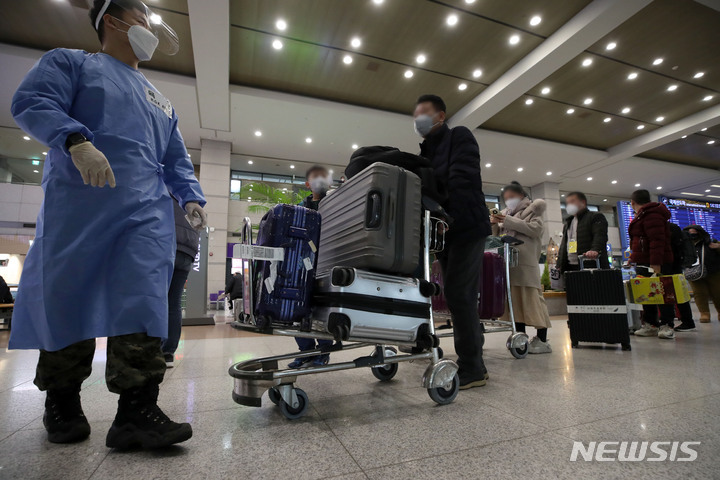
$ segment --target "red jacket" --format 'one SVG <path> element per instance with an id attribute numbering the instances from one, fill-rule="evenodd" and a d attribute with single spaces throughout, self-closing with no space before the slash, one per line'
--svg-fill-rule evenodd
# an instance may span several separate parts
<path id="1" fill-rule="evenodd" d="M 630 224 L 628 229 L 631 249 L 631 262 L 642 265 L 658 265 L 671 264 L 673 260 L 669 222 L 671 215 L 665 204 L 652 202 L 643 206 Z"/>

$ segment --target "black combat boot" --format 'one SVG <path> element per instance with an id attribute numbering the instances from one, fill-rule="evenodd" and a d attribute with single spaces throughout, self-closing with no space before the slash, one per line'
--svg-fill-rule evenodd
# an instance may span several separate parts
<path id="1" fill-rule="evenodd" d="M 159 386 L 154 384 L 122 392 L 118 402 L 118 411 L 106 439 L 106 446 L 110 448 L 123 449 L 137 448 L 150 449 L 164 447 L 185 441 L 192 437 L 192 429 L 189 423 L 177 423 L 170 420 L 157 404 Z"/>
<path id="2" fill-rule="evenodd" d="M 72 443 L 84 440 L 91 434 L 91 428 L 82 410 L 80 396 L 80 385 L 74 387 L 48 390 L 45 405 L 45 412 L 43 418 L 43 423 L 48 433 L 48 440 L 53 443 Z"/>

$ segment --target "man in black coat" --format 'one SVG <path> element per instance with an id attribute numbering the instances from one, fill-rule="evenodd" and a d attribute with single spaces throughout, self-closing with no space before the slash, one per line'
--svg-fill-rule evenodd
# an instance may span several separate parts
<path id="1" fill-rule="evenodd" d="M 606 252 L 606 246 L 608 239 L 608 225 L 606 217 L 602 213 L 589 211 L 587 207 L 587 198 L 583 192 L 571 192 L 566 197 L 566 211 L 569 216 L 564 222 L 562 239 L 558 256 L 558 266 L 561 272 L 580 270 L 578 255 L 584 255 L 586 268 L 596 266 L 595 260 L 599 259 L 601 269 L 610 269 L 609 261 Z"/>
<path id="2" fill-rule="evenodd" d="M 464 127 L 449 128 L 446 124 L 446 106 L 442 99 L 435 95 L 423 95 L 417 101 L 414 113 L 415 130 L 424 140 L 420 145 L 421 155 L 431 160 L 437 180 L 445 185 L 450 197 L 442 206 L 454 220 L 450 229 L 447 233 L 445 250 L 438 255 L 442 269 L 445 295 L 453 320 L 455 348 L 458 357 L 460 388 L 465 389 L 485 385 L 488 377 L 482 354 L 484 335 L 478 315 L 478 287 L 481 281 L 485 239 L 491 232 L 488 212 L 482 187 L 479 150 L 477 142 L 471 131 Z"/>

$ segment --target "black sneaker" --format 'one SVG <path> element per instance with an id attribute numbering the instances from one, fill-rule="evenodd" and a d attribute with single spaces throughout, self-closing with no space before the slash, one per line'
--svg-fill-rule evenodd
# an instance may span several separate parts
<path id="1" fill-rule="evenodd" d="M 43 423 L 48 434 L 48 440 L 53 443 L 72 443 L 84 440 L 91 434 L 91 428 L 83 412 L 80 397 L 80 386 L 63 389 L 47 390 Z"/>
<path id="2" fill-rule="evenodd" d="M 144 387 L 123 392 L 119 397 L 117 414 L 106 438 L 106 446 L 110 448 L 123 449 L 137 448 L 150 449 L 165 447 L 188 440 L 192 437 L 192 427 L 187 423 L 177 423 L 170 420 L 157 404 L 158 390 L 158 385 L 149 385 Z"/>
<path id="3" fill-rule="evenodd" d="M 691 323 L 687 322 L 682 322 L 681 324 L 673 328 L 677 332 L 686 332 L 695 331 L 696 327 L 694 322 Z"/>
<path id="4" fill-rule="evenodd" d="M 173 368 L 174 366 L 174 355 L 169 353 L 165 353 L 164 356 L 165 361 L 167 369 L 168 368 Z"/>

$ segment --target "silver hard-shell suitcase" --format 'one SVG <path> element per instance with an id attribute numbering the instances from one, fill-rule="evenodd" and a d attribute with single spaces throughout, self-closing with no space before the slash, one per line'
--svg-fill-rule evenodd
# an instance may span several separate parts
<path id="1" fill-rule="evenodd" d="M 409 344 L 417 344 L 424 348 L 431 348 L 424 343 L 433 341 L 427 337 L 431 305 L 431 298 L 437 291 L 435 284 L 414 278 L 393 276 L 346 267 L 335 267 L 328 273 L 318 277 L 313 300 L 313 329 L 333 334 L 337 340 L 368 341 Z"/>
<path id="2" fill-rule="evenodd" d="M 360 172 L 320 202 L 319 211 L 323 219 L 318 256 L 317 274 L 327 273 L 334 266 L 352 267 L 395 274 L 412 274 L 417 268 L 420 256 L 421 195 L 421 182 L 418 176 L 402 168 L 381 163 L 375 163 Z"/>

